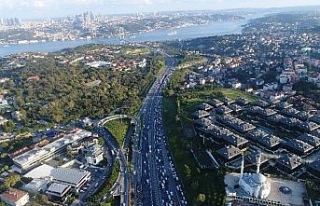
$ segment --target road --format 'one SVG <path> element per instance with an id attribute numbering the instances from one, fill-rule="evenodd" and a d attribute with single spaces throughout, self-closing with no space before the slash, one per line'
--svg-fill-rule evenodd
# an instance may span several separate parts
<path id="1" fill-rule="evenodd" d="M 129 204 L 129 177 L 130 179 L 128 172 L 125 150 L 122 150 L 119 145 L 115 139 L 106 128 L 100 126 L 97 128 L 99 136 L 103 137 L 108 147 L 113 150 L 120 164 L 120 172 L 117 184 L 119 184 L 121 197 L 121 203 L 127 205 Z M 110 119 L 114 121 L 114 118 Z"/>
<path id="2" fill-rule="evenodd" d="M 162 92 L 174 70 L 175 63 L 174 59 L 166 55 L 166 67 L 162 73 L 158 77 L 150 89 L 149 92 L 143 102 L 139 115 L 141 118 L 141 125 L 140 136 L 134 140 L 133 157 L 132 161 L 133 167 L 132 185 L 135 192 L 135 205 L 148 205 L 152 206 L 163 205 L 187 205 L 186 199 L 183 192 L 180 181 L 177 175 L 174 164 L 172 159 L 164 129 L 162 113 Z"/>

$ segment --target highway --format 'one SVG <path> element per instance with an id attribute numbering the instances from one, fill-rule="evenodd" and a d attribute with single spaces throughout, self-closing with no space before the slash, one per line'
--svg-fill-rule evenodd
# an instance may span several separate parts
<path id="1" fill-rule="evenodd" d="M 162 109 L 162 92 L 174 70 L 175 63 L 174 59 L 166 55 L 166 67 L 162 73 L 158 77 L 150 89 L 149 92 L 144 100 L 139 114 L 141 121 L 141 125 L 140 136 L 135 138 L 133 148 L 133 157 L 132 161 L 133 165 L 132 183 L 135 193 L 134 197 L 135 205 L 148 205 L 152 206 L 173 205 L 188 205 L 182 189 L 181 184 L 175 169 L 169 148 L 163 124 Z"/>

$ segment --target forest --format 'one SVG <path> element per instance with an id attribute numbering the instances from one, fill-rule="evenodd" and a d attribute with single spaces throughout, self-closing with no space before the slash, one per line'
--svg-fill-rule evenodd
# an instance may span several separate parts
<path id="1" fill-rule="evenodd" d="M 25 67 L 9 70 L 1 70 L 1 77 L 9 77 L 11 80 L 2 85 L 2 90 L 8 91 L 8 95 L 12 99 L 15 110 L 21 111 L 22 117 L 22 121 L 27 126 L 34 123 L 39 120 L 44 120 L 51 123 L 65 123 L 82 117 L 101 118 L 114 109 L 119 108 L 125 113 L 133 114 L 139 108 L 145 87 L 148 87 L 155 77 L 158 70 L 164 66 L 164 57 L 156 55 L 147 55 L 148 63 L 147 69 L 138 68 L 134 70 L 126 72 L 114 71 L 104 68 L 87 68 L 81 63 L 64 67 L 58 64 L 53 54 L 37 60 L 27 59 Z M 33 80 L 27 79 L 31 76 L 36 76 L 40 78 Z M 87 84 L 95 81 L 99 82 L 99 84 Z"/>

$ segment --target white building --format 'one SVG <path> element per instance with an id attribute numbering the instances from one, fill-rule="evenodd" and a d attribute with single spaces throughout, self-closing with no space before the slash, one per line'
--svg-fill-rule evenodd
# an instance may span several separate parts
<path id="1" fill-rule="evenodd" d="M 50 181 L 48 180 L 50 179 L 33 179 L 31 182 L 24 186 L 24 189 L 30 192 L 34 193 L 38 193 L 45 192 L 47 189 Z"/>
<path id="2" fill-rule="evenodd" d="M 268 197 L 270 193 L 271 189 L 270 181 L 269 183 L 268 180 L 264 175 L 260 173 L 260 153 L 259 155 L 257 169 L 257 173 L 243 173 L 244 167 L 244 158 L 242 159 L 241 172 L 240 176 L 239 185 L 249 196 L 261 199 L 264 199 Z"/>
<path id="3" fill-rule="evenodd" d="M 21 173 L 34 167 L 40 164 L 42 161 L 53 158 L 58 155 L 62 152 L 64 152 L 67 146 L 68 145 L 80 140 L 86 137 L 91 135 L 91 132 L 90 132 L 83 130 L 79 129 L 74 131 L 74 133 L 67 134 L 43 147 L 39 148 L 35 148 L 22 154 L 18 156 L 13 158 L 14 165 L 13 169 L 18 172 Z"/>
<path id="4" fill-rule="evenodd" d="M 0 197 L 1 200 L 8 205 L 13 206 L 22 206 L 26 205 L 29 201 L 29 194 L 26 192 L 12 188 L 9 188 L 9 189 L 1 194 Z"/>
<path id="5" fill-rule="evenodd" d="M 101 146 L 97 144 L 95 144 L 85 148 L 83 150 L 85 154 L 85 158 L 87 163 L 89 164 L 96 165 L 102 161 L 104 157 L 103 156 L 104 153 Z"/>

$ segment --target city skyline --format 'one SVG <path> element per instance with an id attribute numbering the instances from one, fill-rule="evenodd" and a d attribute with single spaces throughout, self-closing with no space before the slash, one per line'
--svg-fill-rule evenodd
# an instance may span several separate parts
<path id="1" fill-rule="evenodd" d="M 288 0 L 283 0 L 279 1 L 275 0 L 245 0 L 243 1 L 235 0 L 161 0 L 4 0 L 0 6 L 0 12 L 2 18 L 16 17 L 24 19 L 33 18 L 42 18 L 61 17 L 69 15 L 73 15 L 87 11 L 91 11 L 97 14 L 107 15 L 108 14 L 121 14 L 125 13 L 150 12 L 184 10 L 218 10 L 242 8 L 266 8 L 275 7 L 319 5 L 318 0 L 298 0 L 293 2 Z"/>

